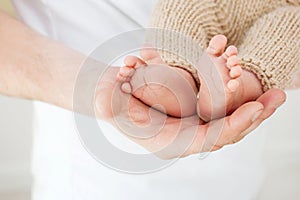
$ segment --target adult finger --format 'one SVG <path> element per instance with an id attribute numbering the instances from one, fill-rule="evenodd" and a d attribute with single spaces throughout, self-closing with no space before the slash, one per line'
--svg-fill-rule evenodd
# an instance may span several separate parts
<path id="1" fill-rule="evenodd" d="M 257 101 L 258 102 L 262 103 L 264 105 L 264 109 L 263 112 L 259 118 L 247 129 L 240 135 L 235 140 L 235 142 L 237 142 L 243 139 L 243 138 L 254 130 L 263 122 L 267 119 L 274 114 L 278 107 L 279 108 L 286 100 L 286 95 L 284 91 L 277 89 L 271 89 L 258 98 Z"/>
<path id="2" fill-rule="evenodd" d="M 232 115 L 225 117 L 221 119 L 215 120 L 205 125 L 198 127 L 197 134 L 192 144 L 184 156 L 197 153 L 204 152 L 212 151 L 216 149 L 219 149 L 225 145 L 228 144 L 239 135 L 250 127 L 252 126 L 253 122 L 257 120 L 258 117 L 262 114 L 264 106 L 259 102 L 252 102 L 245 104 L 236 110 Z"/>

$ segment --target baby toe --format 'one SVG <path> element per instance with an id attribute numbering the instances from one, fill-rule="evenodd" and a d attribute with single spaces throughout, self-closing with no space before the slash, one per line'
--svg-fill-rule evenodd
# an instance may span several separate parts
<path id="1" fill-rule="evenodd" d="M 125 78 L 133 76 L 135 71 L 133 68 L 130 68 L 126 66 L 127 67 L 122 67 L 119 72 L 119 74 L 120 76 Z"/>
<path id="2" fill-rule="evenodd" d="M 121 89 L 124 93 L 131 94 L 132 92 L 132 88 L 129 82 L 126 82 L 121 85 Z"/>
<path id="3" fill-rule="evenodd" d="M 121 82 L 125 82 L 127 79 L 127 77 L 125 77 L 120 74 L 118 74 L 117 77 L 117 81 Z"/>
<path id="4" fill-rule="evenodd" d="M 239 81 L 234 79 L 235 80 L 230 80 L 227 85 L 227 89 L 228 88 L 230 92 L 236 92 L 240 84 L 239 85 Z"/>
<path id="5" fill-rule="evenodd" d="M 232 67 L 230 71 L 230 77 L 233 78 L 237 78 L 241 76 L 242 72 L 242 68 L 239 66 L 234 66 L 236 67 Z"/>
<path id="6" fill-rule="evenodd" d="M 235 55 L 230 57 L 229 57 L 227 61 L 227 67 L 230 69 L 233 67 L 238 65 L 239 63 L 238 57 Z"/>
<path id="7" fill-rule="evenodd" d="M 227 38 L 223 35 L 218 35 L 214 37 L 210 40 L 209 47 L 207 49 L 207 53 L 214 56 L 221 56 L 224 52 L 227 42 Z"/>
<path id="8" fill-rule="evenodd" d="M 226 61 L 232 56 L 234 56 L 238 54 L 238 49 L 234 46 L 232 45 L 228 47 L 222 55 L 221 58 Z"/>
<path id="9" fill-rule="evenodd" d="M 124 60 L 125 65 L 129 67 L 134 67 L 136 65 L 137 61 L 138 58 L 135 56 L 127 56 Z"/>
<path id="10" fill-rule="evenodd" d="M 150 46 L 146 45 L 141 49 L 140 53 L 143 60 L 148 64 L 165 64 L 165 63 L 156 49 Z"/>
<path id="11" fill-rule="evenodd" d="M 238 54 L 238 50 L 237 47 L 236 47 L 232 45 L 230 46 L 226 49 L 225 54 L 229 57 L 233 56 Z"/>
<path id="12" fill-rule="evenodd" d="M 145 65 L 145 62 L 139 58 L 135 56 L 127 56 L 124 60 L 125 65 L 129 68 L 137 68 L 141 66 Z"/>

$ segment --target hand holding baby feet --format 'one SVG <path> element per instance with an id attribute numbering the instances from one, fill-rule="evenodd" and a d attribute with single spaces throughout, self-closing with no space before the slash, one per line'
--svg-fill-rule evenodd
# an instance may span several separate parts
<path id="1" fill-rule="evenodd" d="M 235 46 L 230 46 L 226 49 L 227 39 L 224 35 L 217 35 L 210 41 L 209 46 L 203 55 L 199 62 L 198 69 L 201 84 L 198 96 L 199 97 L 197 109 L 199 117 L 206 121 L 210 121 L 214 119 L 223 117 L 236 109 L 243 104 L 249 101 L 254 100 L 262 94 L 262 91 L 260 83 L 256 76 L 250 72 L 244 70 L 239 66 L 238 51 Z"/>
<path id="2" fill-rule="evenodd" d="M 197 88 L 192 77 L 189 73 L 182 69 L 166 65 L 156 50 L 152 48 L 146 47 L 140 51 L 142 59 L 135 56 L 128 56 L 124 61 L 126 66 L 120 69 L 118 76 L 118 80 L 122 82 L 121 87 L 123 92 L 130 94 L 139 99 L 144 103 L 162 112 L 174 117 L 185 117 L 193 115 L 196 113 L 196 106 L 197 100 L 196 98 Z"/>

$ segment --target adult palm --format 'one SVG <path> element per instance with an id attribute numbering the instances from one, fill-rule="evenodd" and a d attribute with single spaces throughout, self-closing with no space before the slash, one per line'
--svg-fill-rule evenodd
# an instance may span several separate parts
<path id="1" fill-rule="evenodd" d="M 120 89 L 120 83 L 115 79 L 120 68 L 110 68 L 104 74 L 98 86 L 95 101 L 97 117 L 109 122 L 125 134 L 132 140 L 163 159 L 169 159 L 186 156 L 198 153 L 218 150 L 226 145 L 235 143 L 239 141 L 256 128 L 266 119 L 270 117 L 279 106 L 285 101 L 286 97 L 283 91 L 275 89 L 270 90 L 262 95 L 257 101 L 247 103 L 243 105 L 230 115 L 223 118 L 204 123 L 197 115 L 190 117 L 181 119 L 168 116 L 151 108 L 132 96 L 124 93 Z"/>

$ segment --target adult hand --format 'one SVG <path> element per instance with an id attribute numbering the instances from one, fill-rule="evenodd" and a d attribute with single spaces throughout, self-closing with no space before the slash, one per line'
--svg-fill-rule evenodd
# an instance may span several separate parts
<path id="1" fill-rule="evenodd" d="M 193 154 L 218 150 L 226 145 L 235 143 L 239 141 L 260 125 L 263 121 L 271 116 L 279 106 L 285 102 L 286 97 L 284 92 L 280 90 L 274 89 L 268 91 L 255 101 L 244 104 L 229 116 L 216 120 L 205 123 L 199 119 L 196 115 L 188 118 L 180 119 L 167 116 L 149 107 L 130 95 L 123 93 L 120 89 L 120 84 L 116 80 L 116 76 L 120 68 L 110 68 L 104 75 L 97 90 L 97 95 L 95 99 L 95 103 L 98 117 L 111 123 L 132 140 L 163 159 L 169 159 L 188 156 Z"/>
<path id="2" fill-rule="evenodd" d="M 228 144 L 239 141 L 266 119 L 285 101 L 285 95 L 283 91 L 277 90 L 271 90 L 264 94 L 255 102 L 247 103 L 235 111 L 232 115 L 219 120 L 215 120 L 208 123 L 201 122 L 197 116 L 184 119 L 171 118 L 148 107 L 136 99 L 121 92 L 116 78 L 119 68 L 110 68 L 105 74 L 99 85 L 96 98 L 97 113 L 99 117 L 112 123 L 133 140 L 147 149 L 166 159 L 177 157 L 182 157 L 201 152 L 217 150 Z M 102 66 L 98 63 L 93 64 L 84 71 L 84 76 L 81 77 L 77 88 L 77 76 L 82 63 L 86 60 L 85 56 L 58 43 L 42 36 L 0 11 L 0 52 L 0 77 L 1 81 L 0 88 L 0 94 L 21 98 L 39 100 L 71 110 L 88 114 L 95 110 L 89 110 L 94 99 L 87 99 L 86 93 L 94 95 L 94 90 L 92 78 L 98 79 L 97 73 Z M 77 92 L 76 105 L 74 110 L 74 85 Z M 259 118 L 253 120 L 254 115 Z"/>

